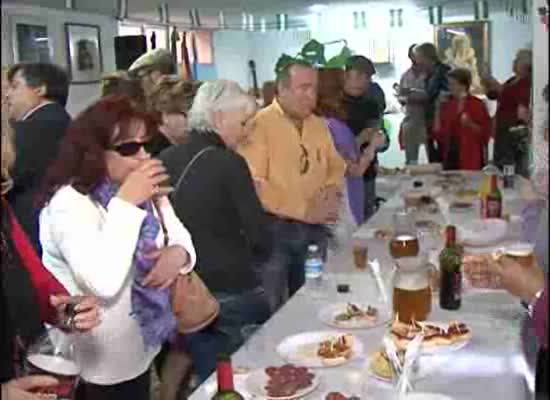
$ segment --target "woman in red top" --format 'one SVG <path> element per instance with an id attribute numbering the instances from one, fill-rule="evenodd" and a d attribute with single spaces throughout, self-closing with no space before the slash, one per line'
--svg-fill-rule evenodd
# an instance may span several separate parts
<path id="1" fill-rule="evenodd" d="M 491 134 L 491 120 L 486 107 L 482 100 L 468 93 L 472 81 L 471 74 L 468 70 L 459 68 L 452 71 L 448 74 L 449 88 L 452 98 L 442 105 L 440 113 L 434 125 L 434 137 L 441 147 L 441 152 L 445 169 L 480 170 L 486 164 L 486 148 Z"/>
<path id="2" fill-rule="evenodd" d="M 37 339 L 44 331 L 43 321 L 55 325 L 60 314 L 71 300 L 65 289 L 45 268 L 15 217 L 4 197 L 12 186 L 9 171 L 14 159 L 14 152 L 11 140 L 12 131 L 7 120 L 8 113 L 5 109 L 5 103 L 2 103 L 1 148 L 1 187 L 0 210 L 0 333 L 0 376 L 1 398 L 13 400 L 33 400 L 43 398 L 38 395 L 30 393 L 33 389 L 56 385 L 58 380 L 48 376 L 31 376 L 21 378 L 23 355 L 27 346 Z M 90 330 L 99 323 L 99 309 L 97 301 L 94 297 L 87 297 L 76 306 L 75 328 L 80 331 Z"/>
<path id="3" fill-rule="evenodd" d="M 520 49 L 516 55 L 513 66 L 514 75 L 502 84 L 490 76 L 484 76 L 482 81 L 489 99 L 498 101 L 497 111 L 495 117 L 494 137 L 495 141 L 494 150 L 494 163 L 501 168 L 505 164 L 514 164 L 518 174 L 528 177 L 528 129 L 510 130 L 518 125 L 527 125 L 531 92 L 532 62 L 532 51 L 525 49 Z"/>

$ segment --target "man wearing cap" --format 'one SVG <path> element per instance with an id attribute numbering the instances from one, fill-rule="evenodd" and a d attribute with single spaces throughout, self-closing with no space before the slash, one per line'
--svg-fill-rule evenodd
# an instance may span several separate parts
<path id="1" fill-rule="evenodd" d="M 176 74 L 176 67 L 173 61 L 171 53 L 164 49 L 156 49 L 148 52 L 139 57 L 130 67 L 128 71 L 129 76 L 140 80 L 144 91 L 147 96 L 149 95 L 154 87 L 163 76 Z"/>
<path id="2" fill-rule="evenodd" d="M 373 63 L 367 58 L 363 56 L 351 56 L 346 62 L 344 88 L 344 104 L 348 117 L 346 122 L 356 137 L 362 150 L 372 141 L 376 142 L 377 152 L 384 152 L 389 146 L 389 137 L 383 128 L 383 115 L 386 105 L 384 92 L 378 84 L 372 81 L 372 76 L 376 73 Z M 378 161 L 376 155 L 371 164 L 364 174 L 365 192 L 365 219 L 367 220 L 374 214 L 376 207 L 376 191 L 375 184 L 378 166 Z"/>
<path id="3" fill-rule="evenodd" d="M 270 217 L 270 228 L 275 241 L 271 260 L 262 269 L 262 281 L 273 312 L 303 285 L 305 280 L 304 266 L 308 245 L 317 244 L 323 253 L 327 249 L 329 232 L 326 225 L 334 223 L 337 219 L 346 165 L 334 146 L 331 135 L 323 119 L 313 114 L 317 101 L 318 73 L 310 64 L 299 61 L 293 61 L 280 69 L 277 78 L 277 94 L 271 105 L 259 111 L 249 125 L 251 131 L 247 142 L 240 147 L 239 151 L 246 160 L 257 187 L 258 194 L 264 208 Z"/>
<path id="4" fill-rule="evenodd" d="M 164 49 L 156 49 L 148 52 L 139 57 L 129 68 L 128 73 L 130 78 L 140 80 L 141 84 L 146 100 L 150 99 L 152 94 L 155 90 L 156 85 L 166 76 L 172 75 L 176 73 L 176 67 L 173 61 L 171 53 Z M 146 149 L 151 155 L 155 156 L 171 145 L 171 143 L 161 132 L 153 132 L 152 139 L 147 145 Z"/>

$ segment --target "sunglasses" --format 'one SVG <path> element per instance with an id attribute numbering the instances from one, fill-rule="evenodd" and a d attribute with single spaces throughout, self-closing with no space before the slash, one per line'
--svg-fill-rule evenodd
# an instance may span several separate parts
<path id="1" fill-rule="evenodd" d="M 127 157 L 136 155 L 142 148 L 147 152 L 147 147 L 151 142 L 138 142 L 135 141 L 123 143 L 119 145 L 113 146 L 109 149 L 116 152 L 122 156 Z"/>

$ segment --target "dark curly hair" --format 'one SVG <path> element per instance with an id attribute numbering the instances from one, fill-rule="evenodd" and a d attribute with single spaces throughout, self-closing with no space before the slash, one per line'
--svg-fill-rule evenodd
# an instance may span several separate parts
<path id="1" fill-rule="evenodd" d="M 58 189 L 65 185 L 71 185 L 79 192 L 86 195 L 107 175 L 107 168 L 105 160 L 105 153 L 117 139 L 132 137 L 132 130 L 136 121 L 142 121 L 145 125 L 147 132 L 151 132 L 157 121 L 149 114 L 145 113 L 135 106 L 130 96 L 112 95 L 103 98 L 87 108 L 72 121 L 61 144 L 57 158 L 51 165 L 46 174 L 41 192 L 36 200 L 36 204 L 40 209 L 50 200 Z M 116 137 L 114 133 L 117 126 L 118 130 Z"/>

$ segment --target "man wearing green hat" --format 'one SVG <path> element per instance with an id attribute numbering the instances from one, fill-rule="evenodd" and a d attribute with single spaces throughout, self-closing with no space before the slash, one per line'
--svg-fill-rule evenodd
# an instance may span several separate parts
<path id="1" fill-rule="evenodd" d="M 176 74 L 176 67 L 173 61 L 171 53 L 164 49 L 155 49 L 144 54 L 134 61 L 127 73 L 133 78 L 139 79 L 146 95 L 148 95 L 163 76 Z"/>

